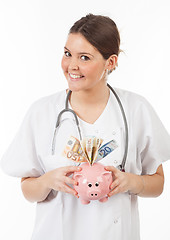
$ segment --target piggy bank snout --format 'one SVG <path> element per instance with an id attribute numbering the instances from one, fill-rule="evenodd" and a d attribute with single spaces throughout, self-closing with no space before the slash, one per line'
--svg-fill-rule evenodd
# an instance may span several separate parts
<path id="1" fill-rule="evenodd" d="M 96 200 L 99 196 L 100 198 L 101 192 L 102 191 L 90 191 L 88 194 L 89 199 L 91 199 L 91 200 L 96 198 Z"/>
<path id="2" fill-rule="evenodd" d="M 92 183 L 88 183 L 88 196 L 90 199 L 94 199 L 99 197 L 101 194 L 101 190 L 99 186 L 101 184 L 97 182 L 93 184 Z"/>

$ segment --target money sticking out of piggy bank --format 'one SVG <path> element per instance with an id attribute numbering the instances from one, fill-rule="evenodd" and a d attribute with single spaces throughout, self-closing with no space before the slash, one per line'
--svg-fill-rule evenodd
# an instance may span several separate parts
<path id="1" fill-rule="evenodd" d="M 103 165 L 99 163 L 93 163 L 95 164 L 91 165 L 88 163 L 83 163 L 81 166 L 82 170 L 79 172 L 75 172 L 73 176 L 73 180 L 74 178 L 78 183 L 78 185 L 74 187 L 77 192 L 82 204 L 89 204 L 91 200 L 98 200 L 101 202 L 106 202 L 108 199 L 107 195 L 110 191 L 110 186 L 112 182 L 112 173 L 108 171 L 105 170 Z"/>

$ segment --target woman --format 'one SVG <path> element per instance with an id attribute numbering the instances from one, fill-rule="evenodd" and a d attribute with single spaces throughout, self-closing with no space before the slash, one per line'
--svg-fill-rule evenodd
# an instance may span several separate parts
<path id="1" fill-rule="evenodd" d="M 94 201 L 87 205 L 82 205 L 78 198 L 78 194 L 72 187 L 78 183 L 69 176 L 76 171 L 80 171 L 81 167 L 76 162 L 66 159 L 63 155 L 63 150 L 70 136 L 79 137 L 73 115 L 67 112 L 62 117 L 60 126 L 57 130 L 54 155 L 51 154 L 51 147 L 57 116 L 64 108 L 67 91 L 62 91 L 38 101 L 31 106 L 17 135 L 2 161 L 2 167 L 8 174 L 22 178 L 22 190 L 26 199 L 32 202 L 37 202 L 37 215 L 32 240 L 58 239 L 63 240 L 77 239 L 101 240 L 105 239 L 126 240 L 139 240 L 139 221 L 137 201 L 137 196 L 150 197 L 157 197 L 163 192 L 164 176 L 162 166 L 162 162 L 170 158 L 170 137 L 152 108 L 144 98 L 133 93 L 118 89 L 116 91 L 122 101 L 127 118 L 129 133 L 129 141 L 128 154 L 124 173 L 116 167 L 121 164 L 124 147 L 124 141 L 125 135 L 122 118 L 116 99 L 107 86 L 107 77 L 116 68 L 119 54 L 120 39 L 118 30 L 114 22 L 107 17 L 89 14 L 75 23 L 70 30 L 64 49 L 64 55 L 62 59 L 62 68 L 68 83 L 68 87 L 72 92 L 69 99 L 69 107 L 77 114 L 83 137 L 90 135 L 102 138 L 106 144 L 112 138 L 117 144 L 117 148 L 100 161 L 108 171 L 112 171 L 114 179 L 110 187 L 109 201 L 102 203 Z"/>

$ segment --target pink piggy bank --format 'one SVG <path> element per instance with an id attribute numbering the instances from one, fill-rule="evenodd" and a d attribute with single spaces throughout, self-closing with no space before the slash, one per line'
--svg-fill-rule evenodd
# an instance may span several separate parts
<path id="1" fill-rule="evenodd" d="M 89 163 L 85 163 L 81 165 L 82 170 L 79 172 L 75 172 L 73 176 L 73 180 L 74 178 L 78 183 L 78 185 L 74 187 L 77 192 L 82 204 L 89 204 L 91 200 L 98 200 L 101 202 L 106 202 L 108 199 L 107 195 L 110 191 L 110 185 L 112 182 L 112 173 L 108 171 L 105 170 L 103 165 L 99 163 L 95 163 L 91 166 Z"/>

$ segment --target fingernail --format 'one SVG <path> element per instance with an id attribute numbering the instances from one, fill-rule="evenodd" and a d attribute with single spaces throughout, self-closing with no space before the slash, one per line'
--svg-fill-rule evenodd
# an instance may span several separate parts
<path id="1" fill-rule="evenodd" d="M 74 194 L 76 198 L 79 198 L 78 194 L 76 194 L 78 193 Z"/>

